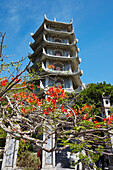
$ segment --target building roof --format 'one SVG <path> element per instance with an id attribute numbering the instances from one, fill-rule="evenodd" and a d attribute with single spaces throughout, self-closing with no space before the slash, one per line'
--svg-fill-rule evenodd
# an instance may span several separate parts
<path id="1" fill-rule="evenodd" d="M 48 19 L 47 18 L 45 14 L 44 16 L 44 20 L 42 24 L 34 34 L 32 32 L 31 35 L 33 39 L 35 39 L 39 36 L 37 35 L 41 35 L 40 34 L 44 29 L 44 27 L 47 32 L 48 29 L 43 25 L 46 24 L 50 24 L 51 26 L 51 24 L 55 26 L 60 26 L 61 27 L 62 26 L 66 28 L 69 28 L 67 29 L 71 31 L 67 32 L 67 34 L 73 34 L 74 33 L 73 30 L 72 21 L 71 19 L 70 23 L 59 22 L 55 20 L 53 21 L 52 21 Z M 65 30 L 64 33 L 65 34 L 66 34 Z M 52 33 L 52 30 L 51 31 Z"/>

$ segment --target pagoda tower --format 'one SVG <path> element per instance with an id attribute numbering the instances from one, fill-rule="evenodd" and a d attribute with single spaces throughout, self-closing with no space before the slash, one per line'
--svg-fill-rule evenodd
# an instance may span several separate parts
<path id="1" fill-rule="evenodd" d="M 47 19 L 45 14 L 43 23 L 35 33 L 31 33 L 32 38 L 34 39 L 34 43 L 29 43 L 30 46 L 34 52 L 28 56 L 30 60 L 31 60 L 33 64 L 31 68 L 32 71 L 32 69 L 40 75 L 40 77 L 43 76 L 43 77 L 42 81 L 41 78 L 38 83 L 42 89 L 46 89 L 49 86 L 57 85 L 61 85 L 67 92 L 74 92 L 77 88 L 80 90 L 82 86 L 82 83 L 80 77 L 83 74 L 79 67 L 81 60 L 78 56 L 79 50 L 77 47 L 77 43 L 78 41 L 75 37 L 71 19 L 70 23 L 57 22 L 55 18 L 54 17 L 54 21 L 51 21 Z"/>
<path id="2" fill-rule="evenodd" d="M 49 86 L 60 85 L 66 91 L 70 93 L 73 92 L 77 92 L 77 93 L 82 90 L 83 86 L 80 77 L 83 74 L 79 67 L 79 65 L 81 61 L 78 56 L 79 50 L 77 47 L 77 43 L 78 41 L 75 37 L 71 19 L 70 23 L 57 22 L 55 18 L 54 17 L 54 21 L 51 21 L 47 19 L 45 14 L 43 23 L 35 33 L 31 33 L 31 35 L 34 40 L 34 42 L 29 44 L 33 51 L 34 51 L 33 54 L 28 55 L 29 59 L 31 60 L 33 64 L 30 68 L 31 73 L 33 69 L 33 71 L 41 77 L 37 81 L 36 79 L 36 84 L 40 85 L 40 88 L 46 90 Z M 56 170 L 56 164 L 57 166 L 59 161 L 64 161 L 61 163 L 67 164 L 67 157 L 63 158 L 64 157 L 64 153 L 55 153 L 55 151 L 51 153 L 48 153 L 44 151 L 42 153 L 42 170 Z M 54 134 L 48 139 L 48 143 L 46 145 L 47 148 L 51 148 L 55 141 L 55 134 Z M 45 139 L 46 135 L 47 134 L 43 134 L 43 139 Z M 63 157 L 58 155 L 63 155 Z M 61 159 L 63 160 L 59 160 L 59 158 Z M 60 166 L 60 170 L 62 169 Z M 54 160 L 56 159 L 57 161 Z"/>

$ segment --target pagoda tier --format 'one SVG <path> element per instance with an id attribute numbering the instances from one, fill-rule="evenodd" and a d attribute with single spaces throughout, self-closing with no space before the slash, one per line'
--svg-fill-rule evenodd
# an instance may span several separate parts
<path id="1" fill-rule="evenodd" d="M 31 70 L 33 70 L 38 73 L 42 78 L 43 76 L 43 80 L 44 81 L 40 80 L 40 84 L 41 88 L 46 88 L 49 86 L 57 85 L 61 85 L 65 90 L 69 91 L 73 91 L 82 85 L 82 83 L 80 77 L 83 74 L 79 67 L 79 65 L 81 61 L 78 56 L 79 49 L 77 47 L 77 41 L 78 41 L 75 37 L 72 25 L 72 21 L 69 23 L 57 22 L 48 20 L 45 16 L 44 21 L 40 27 L 35 33 L 36 34 L 32 34 L 33 39 L 35 40 L 34 43 L 30 43 L 30 46 L 34 52 L 34 53 L 28 56 L 29 58 L 33 63 Z M 39 64 L 40 62 L 41 72 L 40 70 L 38 62 Z"/>
<path id="2" fill-rule="evenodd" d="M 50 31 L 54 31 L 55 30 L 56 34 L 58 31 L 60 35 L 61 33 L 63 36 L 63 32 L 65 34 L 66 33 L 73 34 L 74 36 L 74 31 L 72 25 L 72 19 L 70 23 L 66 23 L 62 22 L 51 21 L 46 18 L 46 14 L 44 17 L 44 21 L 37 31 L 36 30 L 35 34 L 32 34 L 33 39 L 36 40 L 39 35 L 40 37 L 40 35 L 44 30 L 48 31 L 46 30 Z"/>
<path id="3" fill-rule="evenodd" d="M 38 50 L 36 49 L 38 49 L 40 45 L 44 47 L 47 46 L 55 47 L 54 46 L 57 48 L 60 48 L 58 47 L 62 46 L 62 48 L 68 48 L 74 51 L 80 52 L 79 51 L 78 47 L 77 49 L 76 41 L 75 41 L 71 43 L 68 42 L 67 39 L 62 39 L 64 38 L 60 39 L 62 38 L 57 36 L 57 37 L 50 36 L 52 37 L 50 38 L 51 37 L 46 37 L 43 33 L 43 38 L 39 40 L 39 39 L 32 44 L 31 42 L 30 45 L 30 46 L 34 52 Z"/>
<path id="4" fill-rule="evenodd" d="M 81 61 L 82 60 L 78 58 L 78 55 L 76 50 L 75 53 L 71 51 L 71 48 L 70 50 L 69 46 L 66 48 L 62 48 L 62 46 L 59 46 L 59 48 L 56 48 L 56 46 L 50 47 L 52 46 L 47 46 L 44 48 L 41 46 L 39 46 L 36 51 L 32 54 L 28 56 L 30 60 L 34 63 L 37 61 L 35 60 L 44 60 L 45 58 L 49 58 L 53 59 L 51 58 L 58 60 L 56 59 L 62 58 L 62 62 L 64 60 L 76 60 L 78 63 L 79 65 Z"/>
<path id="5" fill-rule="evenodd" d="M 82 59 L 78 58 L 78 55 L 76 51 L 75 53 L 71 58 L 69 51 L 65 51 L 66 54 L 67 52 L 67 57 L 65 53 L 64 55 L 63 52 L 61 50 L 57 49 L 53 50 L 47 49 L 47 51 L 43 48 L 42 50 L 41 48 L 36 56 L 34 52 L 33 54 L 28 56 L 31 61 L 33 62 L 33 66 L 34 68 L 37 67 L 37 62 L 41 62 L 39 63 L 46 61 L 46 60 L 50 60 L 51 62 L 51 60 L 56 62 L 57 61 L 63 62 L 67 61 L 65 62 L 70 62 L 73 68 L 76 69 L 78 65 L 79 63 L 80 65 L 81 60 Z M 48 63 L 51 65 L 53 62 L 51 63 L 52 62 Z"/>

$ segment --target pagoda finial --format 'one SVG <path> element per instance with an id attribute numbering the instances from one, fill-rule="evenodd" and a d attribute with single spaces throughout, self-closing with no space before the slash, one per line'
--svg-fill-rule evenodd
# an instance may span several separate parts
<path id="1" fill-rule="evenodd" d="M 73 23 L 73 19 L 72 20 L 71 18 L 70 23 Z"/>
<path id="2" fill-rule="evenodd" d="M 44 14 L 44 18 L 46 19 L 46 14 Z"/>
<path id="3" fill-rule="evenodd" d="M 32 36 L 35 34 L 31 33 L 31 37 Z"/>

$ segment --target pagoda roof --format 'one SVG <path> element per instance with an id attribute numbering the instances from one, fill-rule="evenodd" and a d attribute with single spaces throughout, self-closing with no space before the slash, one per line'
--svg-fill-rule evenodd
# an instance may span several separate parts
<path id="1" fill-rule="evenodd" d="M 48 29 L 45 25 L 44 28 L 44 33 L 46 33 L 47 31 L 47 33 L 60 35 L 67 36 L 71 36 L 72 35 L 73 37 L 74 33 L 74 30 L 70 31 L 71 32 L 61 31 L 63 30 L 60 31 Z"/>
<path id="2" fill-rule="evenodd" d="M 46 74 L 52 75 L 63 76 L 67 76 L 65 77 L 70 76 L 74 77 L 72 76 L 79 76 L 77 75 L 81 76 L 83 74 L 82 70 L 79 69 L 74 71 L 75 72 L 63 71 L 52 70 L 44 68 L 43 67 L 43 71 L 39 74 L 42 75 L 48 75 Z"/>
<path id="3" fill-rule="evenodd" d="M 74 43 L 69 44 L 56 42 L 51 41 L 53 42 L 49 41 L 47 41 L 44 37 L 40 45 L 41 46 L 43 47 L 48 46 L 46 45 L 53 47 L 51 46 L 58 48 L 58 47 L 62 48 L 66 48 L 70 49 L 74 52 L 78 51 L 79 53 L 78 47 L 77 49 L 76 41 L 72 42 Z M 30 48 L 31 46 L 32 50 L 36 52 L 39 48 L 39 46 L 36 50 L 37 45 L 36 40 L 34 43 L 30 43 Z"/>
<path id="4" fill-rule="evenodd" d="M 44 67 L 43 66 L 42 71 L 39 72 L 40 77 L 41 76 L 42 76 L 46 77 L 44 76 L 48 77 L 47 76 L 51 77 L 51 76 L 66 77 L 72 77 L 72 79 L 75 87 L 76 86 L 77 87 L 81 85 L 82 83 L 80 77 L 83 73 L 82 69 L 81 71 L 80 68 L 75 70 L 76 71 L 71 72 L 67 71 L 59 71 L 55 70 L 47 69 Z M 32 65 L 31 70 L 33 67 Z"/>
<path id="5" fill-rule="evenodd" d="M 81 60 L 79 58 L 77 53 L 75 53 L 75 55 L 71 57 L 61 56 L 52 55 L 48 54 L 45 53 L 43 49 L 42 55 L 41 56 L 37 56 L 37 58 L 33 60 L 34 56 L 34 52 L 33 54 L 29 56 L 29 60 L 30 58 L 34 64 L 33 65 L 34 68 L 37 64 L 38 63 L 43 61 L 47 59 L 55 60 L 58 61 L 58 60 L 61 61 L 71 61 L 72 63 L 72 65 L 76 65 L 77 62 L 77 65 L 80 64 Z M 41 51 L 41 47 L 39 50 Z"/>
<path id="6" fill-rule="evenodd" d="M 45 14 L 44 19 L 44 20 L 42 24 L 39 28 L 34 34 L 32 33 L 31 35 L 33 39 L 36 39 L 38 35 L 42 32 L 45 26 L 44 25 L 45 23 L 48 24 L 52 25 L 50 24 L 58 26 L 63 26 L 70 29 L 72 31 L 69 32 L 62 31 L 62 34 L 64 32 L 64 34 L 72 32 L 71 33 L 71 34 L 75 32 L 73 32 L 72 20 L 71 19 L 70 23 L 66 23 L 57 21 L 52 21 L 48 19 L 47 18 Z M 50 29 L 45 29 L 46 31 Z"/>
<path id="7" fill-rule="evenodd" d="M 46 15 L 44 15 L 44 21 L 46 21 L 46 22 L 51 24 L 52 23 L 56 24 L 56 25 L 60 24 L 58 25 L 71 26 L 72 28 L 72 21 L 71 19 L 70 23 L 67 23 L 54 20 L 54 21 L 47 19 Z M 56 18 L 55 17 L 55 19 L 56 19 Z"/>

